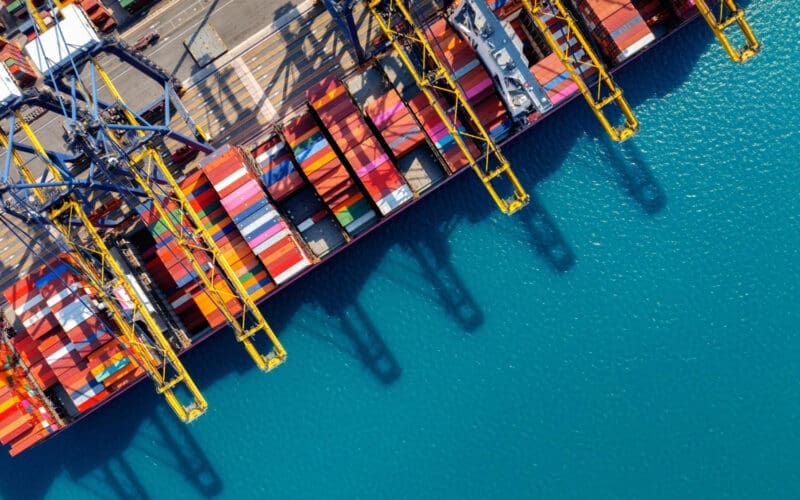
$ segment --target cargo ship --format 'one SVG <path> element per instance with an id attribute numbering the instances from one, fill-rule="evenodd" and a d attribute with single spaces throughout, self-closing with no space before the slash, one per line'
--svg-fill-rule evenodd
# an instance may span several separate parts
<path id="1" fill-rule="evenodd" d="M 203 414 L 208 405 L 176 356 L 221 330 L 232 330 L 260 369 L 267 371 L 282 363 L 287 355 L 257 306 L 464 171 L 475 171 L 500 209 L 508 214 L 523 208 L 529 198 L 498 148 L 574 99 L 583 95 L 610 136 L 619 142 L 635 134 L 639 124 L 610 75 L 699 15 L 706 17 L 706 3 L 692 0 L 577 0 L 480 2 L 464 0 L 420 16 L 398 2 L 374 2 L 366 5 L 383 31 L 362 65 L 345 75 L 321 74 L 305 92 L 305 103 L 247 142 L 210 148 L 198 126 L 185 146 L 171 156 L 158 136 L 178 137 L 170 130 L 175 94 L 156 107 L 136 112 L 118 104 L 92 116 L 94 120 L 109 120 L 108 130 L 139 132 L 146 141 L 109 132 L 105 155 L 83 135 L 72 141 L 89 163 L 109 169 L 129 160 L 127 176 L 88 211 L 67 189 L 51 204 L 43 183 L 28 182 L 27 192 L 40 197 L 37 208 L 67 241 L 2 290 L 3 314 L 0 323 L 4 377 L 0 387 L 0 441 L 13 456 L 57 434 L 117 397 L 133 384 L 150 377 L 181 419 L 188 422 Z M 59 46 L 56 30 L 43 23 L 38 43 L 25 48 L 39 72 L 52 77 L 92 51 Z M 82 34 L 85 48 L 101 44 L 85 14 L 72 4 L 59 10 L 61 32 Z M 747 44 L 744 49 L 728 51 L 734 60 L 744 61 L 759 49 L 747 25 L 742 24 Z M 29 147 L 62 177 L 68 170 L 39 144 Z M 2 74 L 8 104 L 24 98 L 9 71 Z M 11 116 L 29 137 L 36 137 L 18 111 Z M 11 132 L 3 138 L 9 166 L 15 142 Z M 616 107 L 621 126 L 608 117 L 606 107 Z M 159 74 L 137 56 L 138 69 Z M 108 161 L 108 151 L 123 151 L 127 156 Z M 28 166 L 16 157 L 12 160 L 23 173 Z M 744 19 L 736 10 L 729 25 Z M 164 167 L 143 170 L 143 163 Z M 122 119 L 107 118 L 113 109 Z M 257 342 L 269 344 L 265 355 Z M 48 50 L 67 53 L 55 57 Z"/>

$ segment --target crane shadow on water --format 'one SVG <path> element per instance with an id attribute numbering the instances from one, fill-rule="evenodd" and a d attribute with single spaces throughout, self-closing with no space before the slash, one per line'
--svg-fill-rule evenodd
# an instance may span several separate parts
<path id="1" fill-rule="evenodd" d="M 64 478 L 86 490 L 88 494 L 99 498 L 146 499 L 159 497 L 157 491 L 148 490 L 143 472 L 131 464 L 127 458 L 130 451 L 140 451 L 160 467 L 164 467 L 193 487 L 195 496 L 209 498 L 219 495 L 222 490 L 222 481 L 201 447 L 194 438 L 190 429 L 173 415 L 160 398 L 153 397 L 152 387 L 145 382 L 130 390 L 105 406 L 101 411 L 86 418 L 55 438 L 13 458 L 5 454 L 0 459 L 0 492 L 3 498 L 41 498 L 52 492 L 53 483 Z"/>

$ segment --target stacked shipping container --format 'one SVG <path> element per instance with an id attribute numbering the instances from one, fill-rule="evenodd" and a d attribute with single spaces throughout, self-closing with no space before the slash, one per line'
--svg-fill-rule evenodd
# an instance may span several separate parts
<path id="1" fill-rule="evenodd" d="M 310 265 L 311 261 L 297 238 L 281 216 L 271 204 L 252 171 L 255 166 L 250 155 L 237 147 L 226 146 L 205 160 L 202 169 L 220 199 L 220 203 L 230 217 L 248 246 L 259 258 L 277 284 L 283 283 Z"/>
<path id="2" fill-rule="evenodd" d="M 376 214 L 340 161 L 310 114 L 305 113 L 286 124 L 283 128 L 283 133 L 304 173 L 319 195 L 328 206 L 344 229 L 352 236 L 364 230 L 377 221 Z"/>
<path id="3" fill-rule="evenodd" d="M 622 0 L 611 2 L 604 0 L 573 0 L 600 47 L 609 58 L 617 63 L 624 61 L 653 41 L 655 37 L 634 6 L 628 0 Z"/>
<path id="4" fill-rule="evenodd" d="M 386 93 L 376 99 L 368 100 L 364 106 L 364 110 L 380 133 L 396 159 L 400 159 L 419 145 L 425 142 L 424 136 L 415 119 L 401 99 L 399 95 L 395 90 L 390 88 Z"/>
<path id="5" fill-rule="evenodd" d="M 0 40 L 0 58 L 7 67 L 12 76 L 14 77 L 20 87 L 27 87 L 32 85 L 37 81 L 38 74 L 18 46 L 11 42 Z"/>
<path id="6" fill-rule="evenodd" d="M 147 249 L 142 252 L 146 267 L 166 296 L 170 304 L 190 331 L 197 332 L 206 327 L 214 328 L 225 323 L 226 318 L 213 302 L 212 298 L 205 289 L 189 259 L 152 204 L 149 202 L 138 207 L 141 217 L 155 240 L 155 246 Z M 219 270 L 215 270 L 206 253 L 197 250 L 192 253 L 195 259 L 212 278 L 212 284 L 224 296 L 235 297 L 227 282 L 221 276 Z M 169 204 L 171 221 L 178 225 L 190 226 L 188 221 L 183 220 L 182 212 L 173 204 Z M 232 299 L 226 302 L 230 310 L 235 314 L 241 312 L 238 301 Z M 219 216 L 215 211 L 211 216 Z"/>
<path id="7" fill-rule="evenodd" d="M 100 32 L 105 33 L 114 29 L 117 25 L 112 13 L 100 0 L 80 0 L 79 3 L 81 7 L 86 13 L 90 20 L 97 28 Z"/>
<path id="8" fill-rule="evenodd" d="M 257 163 L 261 182 L 276 203 L 279 203 L 291 222 L 297 229 L 314 254 L 319 257 L 344 243 L 344 239 L 339 224 L 324 204 L 298 171 L 288 147 L 277 135 L 259 141 L 251 151 Z"/>
<path id="9" fill-rule="evenodd" d="M 405 181 L 377 139 L 372 133 L 343 84 L 334 77 L 330 76 L 307 90 L 306 94 L 310 104 L 329 133 L 382 215 L 387 214 L 413 198 L 413 194 Z"/>
<path id="10" fill-rule="evenodd" d="M 258 165 L 261 180 L 271 197 L 276 201 L 280 201 L 306 184 L 298 171 L 284 142 L 278 136 L 271 136 L 258 145 L 251 151 Z"/>
<path id="11" fill-rule="evenodd" d="M 0 384 L 0 443 L 6 445 L 11 444 L 10 455 L 15 455 L 58 430 L 60 427 L 46 405 L 37 394 L 37 390 L 31 386 L 27 378 L 21 359 L 15 359 L 9 345 L 2 343 L 0 347 L 0 357 L 2 361 Z"/>
<path id="12" fill-rule="evenodd" d="M 57 260 L 18 281 L 3 293 L 23 328 L 12 337 L 11 341 L 19 356 L 20 362 L 24 364 L 40 389 L 45 390 L 57 385 L 63 389 L 72 405 L 69 411 L 73 414 L 82 413 L 109 397 L 113 392 L 128 384 L 142 373 L 113 336 L 101 313 L 94 305 L 94 290 L 82 280 L 69 263 Z M 16 445 L 12 442 L 12 452 L 24 449 L 55 430 L 52 426 L 53 420 L 39 402 L 36 410 L 41 417 L 35 436 L 20 431 L 8 440 L 21 439 Z M 0 441 L 4 438 L 0 430 Z M 48 432 L 39 432 L 43 428 Z"/>
<path id="13" fill-rule="evenodd" d="M 185 191 L 190 204 L 198 214 L 203 224 L 204 229 L 208 231 L 224 256 L 234 270 L 238 280 L 243 285 L 254 300 L 259 300 L 275 287 L 266 269 L 249 247 L 221 202 L 220 198 L 205 174 L 198 170 L 181 182 L 181 186 Z"/>
<path id="14" fill-rule="evenodd" d="M 438 56 L 449 68 L 453 77 L 460 85 L 468 101 L 474 109 L 478 117 L 492 138 L 496 141 L 503 139 L 511 131 L 512 121 L 494 87 L 492 79 L 481 63 L 471 45 L 460 37 L 443 17 L 433 22 L 426 31 L 428 37 Z"/>

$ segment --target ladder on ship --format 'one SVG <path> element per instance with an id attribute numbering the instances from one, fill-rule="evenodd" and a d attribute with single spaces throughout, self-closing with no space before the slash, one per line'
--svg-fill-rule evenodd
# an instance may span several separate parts
<path id="1" fill-rule="evenodd" d="M 286 358 L 285 350 L 248 291 L 238 278 L 234 269 L 213 238 L 160 154 L 151 144 L 155 129 L 142 122 L 126 103 L 110 77 L 95 56 L 104 46 L 90 39 L 68 55 L 69 64 L 57 64 L 39 69 L 49 77 L 44 80 L 49 83 L 70 77 L 72 84 L 68 95 L 78 97 L 89 104 L 98 134 L 90 134 L 85 130 L 73 130 L 73 143 L 98 165 L 109 171 L 122 167 L 140 189 L 168 231 L 174 236 L 183 256 L 195 272 L 203 291 L 224 317 L 247 352 L 261 370 L 268 371 L 280 365 Z M 168 99 L 174 90 L 175 81 L 155 64 L 148 64 L 145 75 L 163 85 Z M 101 103 L 97 98 L 97 76 L 115 101 L 112 105 Z M 120 110 L 121 123 L 107 123 L 102 118 L 102 112 L 113 106 Z M 91 76 L 88 90 L 74 71 L 84 63 L 88 63 Z M 263 332 L 272 346 L 272 350 L 264 355 L 255 344 L 256 336 Z M 196 256 L 201 254 L 210 264 L 210 271 Z M 113 53 L 119 56 L 124 47 L 116 44 Z M 203 131 L 195 127 L 196 135 L 204 137 Z M 207 145 L 194 143 L 198 147 L 211 151 Z M 56 84 L 57 90 L 65 91 L 62 85 Z M 38 27 L 44 32 L 47 28 L 43 24 Z M 95 135 L 108 140 L 94 140 Z M 75 9 L 70 15 L 81 15 Z M 164 135 L 174 137 L 168 130 Z M 111 167 L 110 156 L 116 165 Z M 236 317 L 235 309 L 242 312 Z"/>
<path id="2" fill-rule="evenodd" d="M 493 199 L 503 213 L 512 214 L 529 204 L 530 196 L 521 184 L 506 158 L 489 134 L 453 77 L 442 63 L 420 27 L 416 23 L 403 0 L 365 0 L 366 6 L 380 28 L 451 135 L 458 147 Z M 435 91 L 452 98 L 455 104 L 454 117 L 450 117 L 436 96 Z M 509 183 L 514 193 L 504 198 L 498 193 L 494 183 L 503 176 Z M 461 110 L 475 133 L 463 131 L 456 125 L 455 120 Z M 482 148 L 481 155 L 473 155 L 468 146 L 468 141 L 473 141 Z M 416 58 L 410 55 L 407 46 L 417 48 L 422 55 L 420 63 L 415 63 Z M 405 29 L 396 29 L 395 15 L 400 15 L 401 22 L 405 24 Z"/>
<path id="3" fill-rule="evenodd" d="M 761 46 L 745 17 L 745 10 L 738 6 L 735 0 L 718 0 L 720 6 L 713 12 L 706 0 L 695 0 L 695 4 L 700 14 L 705 20 L 729 56 L 734 62 L 743 63 L 757 54 Z M 743 34 L 745 41 L 744 46 L 737 48 L 732 44 L 726 33 L 727 28 L 736 23 Z"/>
<path id="4" fill-rule="evenodd" d="M 0 132 L 0 146 L 6 149 L 6 165 L 14 165 L 22 178 L 16 189 L 30 191 L 50 224 L 62 236 L 71 256 L 97 293 L 97 298 L 105 307 L 116 327 L 115 333 L 129 352 L 154 382 L 158 393 L 162 394 L 171 408 L 182 421 L 189 422 L 203 414 L 208 407 L 207 402 L 181 362 L 155 319 L 142 301 L 120 265 L 113 257 L 103 238 L 94 226 L 60 169 L 50 160 L 49 154 L 17 108 L 9 117 L 9 135 Z M 44 161 L 46 169 L 52 178 L 51 187 L 47 190 L 36 179 L 15 146 L 14 131 L 17 124 L 23 132 L 37 157 Z M 127 315 L 110 291 L 119 286 L 126 292 L 131 312 Z M 179 398 L 175 391 L 178 386 L 185 388 L 192 400 L 185 404 Z M 34 219 L 40 215 L 29 205 L 27 215 Z M 7 71 L 4 66 L 0 71 Z"/>
<path id="5" fill-rule="evenodd" d="M 604 129 L 613 140 L 620 142 L 624 141 L 635 135 L 639 127 L 639 123 L 630 106 L 603 63 L 581 31 L 575 20 L 561 0 L 522 0 L 522 4 L 549 46 L 558 57 L 589 106 Z M 588 59 L 579 58 L 570 53 L 569 48 L 563 49 L 547 25 L 547 21 L 552 19 L 563 23 L 566 30 L 566 38 L 576 40 Z M 624 117 L 624 123 L 617 126 L 612 125 L 604 109 L 615 104 Z M 597 71 L 597 81 L 593 90 L 582 76 L 581 71 L 592 70 Z"/>

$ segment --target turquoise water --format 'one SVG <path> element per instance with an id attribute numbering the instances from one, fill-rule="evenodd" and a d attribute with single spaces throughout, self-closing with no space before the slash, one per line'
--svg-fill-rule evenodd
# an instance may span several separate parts
<path id="1" fill-rule="evenodd" d="M 702 24 L 697 22 L 626 69 L 618 77 L 643 124 L 639 136 L 621 148 L 606 142 L 585 106 L 577 101 L 506 149 L 539 206 L 511 218 L 500 215 L 474 179 L 466 174 L 268 303 L 268 314 L 289 352 L 289 362 L 268 376 L 258 372 L 229 335 L 218 335 L 188 355 L 185 361 L 212 405 L 207 415 L 186 428 L 178 423 L 145 382 L 56 439 L 17 458 L 0 457 L 0 494 L 5 498 L 186 498 L 197 497 L 246 498 L 643 498 L 800 497 L 797 469 L 800 464 L 798 369 L 800 189 L 800 99 L 797 15 L 790 2 L 754 0 L 748 12 L 766 50 L 742 68 L 731 64 Z M 562 242 L 564 259 L 552 259 L 542 250 Z M 643 179 L 650 189 L 632 189 Z"/>

